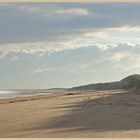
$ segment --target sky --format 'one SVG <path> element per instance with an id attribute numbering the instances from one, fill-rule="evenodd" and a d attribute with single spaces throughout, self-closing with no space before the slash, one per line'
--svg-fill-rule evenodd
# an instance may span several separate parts
<path id="1" fill-rule="evenodd" d="M 31 89 L 48 88 L 63 88 L 76 86 L 100 82 L 104 82 L 117 81 L 131 74 L 140 74 L 140 15 L 139 17 L 140 10 L 140 3 L 1 3 L 0 6 L 0 89 L 11 89 L 22 88 L 26 89 L 33 88 Z"/>

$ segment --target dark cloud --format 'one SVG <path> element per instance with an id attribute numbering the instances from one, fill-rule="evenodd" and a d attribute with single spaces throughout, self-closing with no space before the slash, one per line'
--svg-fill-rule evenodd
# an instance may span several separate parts
<path id="1" fill-rule="evenodd" d="M 0 5 L 0 42 L 18 42 L 46 40 L 55 39 L 59 36 L 65 35 L 69 35 L 78 33 L 82 30 L 98 29 L 105 28 L 114 27 L 118 27 L 126 25 L 135 26 L 140 26 L 140 20 L 139 16 L 140 10 L 140 3 L 100 3 L 102 4 L 96 3 L 89 4 L 87 3 L 83 4 L 79 3 L 74 4 L 74 3 L 67 4 L 63 3 L 55 4 L 44 4 L 38 3 L 31 4 L 23 3 L 21 4 L 14 4 Z M 85 15 L 76 16 L 68 14 L 63 14 L 63 15 L 54 13 L 61 10 L 74 9 L 74 8 L 85 9 L 87 10 L 89 14 Z"/>

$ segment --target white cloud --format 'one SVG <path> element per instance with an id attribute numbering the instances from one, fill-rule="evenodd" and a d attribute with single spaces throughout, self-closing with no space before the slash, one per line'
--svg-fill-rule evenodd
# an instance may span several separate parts
<path id="1" fill-rule="evenodd" d="M 96 51 L 97 48 L 101 55 L 94 57 L 90 59 L 85 64 L 85 61 L 73 62 L 72 64 L 68 65 L 65 64 L 65 67 L 61 66 L 63 67 L 51 68 L 45 67 L 37 69 L 32 72 L 34 74 L 44 73 L 55 72 L 73 73 L 82 72 L 90 72 L 90 71 L 93 65 L 95 68 L 98 64 L 98 67 L 100 64 L 100 67 L 103 63 L 110 62 L 113 68 L 121 70 L 122 72 L 125 71 L 130 71 L 135 69 L 139 69 L 140 67 L 139 63 L 140 59 L 140 46 L 139 44 L 125 43 L 121 43 L 119 44 L 99 45 L 99 44 L 97 45 L 89 46 L 87 49 L 91 47 L 90 51 L 92 52 Z M 81 49 L 79 48 L 70 48 L 73 49 Z M 93 68 L 91 72 L 95 72 Z M 84 54 L 80 54 L 83 55 L 84 57 Z M 121 47 L 125 46 L 124 47 L 124 48 Z M 69 50 L 70 49 L 66 50 L 69 51 Z M 108 49 L 103 49 L 106 48 Z M 90 57 L 92 57 L 91 55 Z M 94 56 L 94 53 L 93 54 Z"/>
<path id="2" fill-rule="evenodd" d="M 108 47 L 105 45 L 103 45 L 95 44 L 96 33 L 92 34 L 92 37 L 91 37 L 83 35 L 85 34 L 75 36 L 73 37 L 62 37 L 58 40 L 51 41 L 45 42 L 46 41 L 38 42 L 34 42 L 18 43 L 14 43 L 0 44 L 0 59 L 2 59 L 9 55 L 10 54 L 18 53 L 23 54 L 37 54 L 41 56 L 44 54 L 50 54 L 55 52 L 59 52 L 64 50 L 75 49 L 85 47 L 93 46 L 102 50 L 106 50 Z"/>
<path id="3" fill-rule="evenodd" d="M 107 34 L 107 30 L 102 30 L 98 31 L 84 32 L 83 34 L 72 36 L 64 36 L 66 37 L 61 36 L 58 40 L 51 41 L 45 42 L 47 41 L 33 42 L 19 43 L 1 44 L 0 47 L 0 59 L 4 59 L 7 55 L 14 54 L 10 56 L 21 54 L 32 54 L 40 56 L 40 57 L 46 55 L 50 55 L 53 53 L 61 52 L 62 51 L 67 51 L 82 48 L 92 48 L 91 51 L 93 51 L 98 50 L 102 56 L 103 57 L 100 56 L 96 58 L 100 62 L 104 61 L 108 61 L 112 63 L 112 65 L 118 65 L 121 67 L 123 67 L 122 61 L 124 63 L 128 63 L 128 65 L 126 65 L 126 68 L 129 67 L 129 64 L 137 65 L 136 60 L 138 61 L 140 57 L 140 45 L 138 41 L 136 42 L 131 42 L 133 41 L 127 42 L 122 42 L 123 38 L 116 43 L 112 42 L 106 43 L 99 42 L 96 40 L 102 41 L 110 39 L 111 40 L 115 40 L 115 36 L 110 36 Z M 32 73 L 41 73 L 43 72 L 47 73 L 51 70 L 47 68 L 40 68 L 42 69 L 37 69 Z M 77 67 L 80 67 L 76 69 L 77 70 L 80 68 L 83 70 L 90 66 L 94 64 L 93 62 L 90 62 Z M 75 69 L 74 70 L 70 68 L 69 73 L 71 69 L 74 73 Z M 61 71 L 65 71 L 64 69 L 60 69 Z M 134 67 L 138 68 L 138 65 Z M 15 59 L 17 58 L 13 58 L 11 59 Z"/>
<path id="4" fill-rule="evenodd" d="M 50 69 L 48 68 L 40 68 L 33 70 L 32 73 L 33 74 L 45 73 L 49 73 Z"/>
<path id="5" fill-rule="evenodd" d="M 66 9 L 58 10 L 55 12 L 56 14 L 65 15 L 88 15 L 89 13 L 87 9 L 81 8 L 72 8 L 70 9 Z"/>
<path id="6" fill-rule="evenodd" d="M 57 16 L 68 18 L 70 17 L 81 16 L 85 16 L 89 14 L 89 11 L 85 8 L 70 8 L 66 9 L 57 7 L 52 7 L 52 9 L 49 7 L 45 7 L 33 6 L 29 6 L 25 5 L 23 6 L 17 6 L 16 8 L 19 10 L 28 13 L 26 12 L 34 14 L 40 14 L 40 16 L 47 16 L 52 17 L 50 16 L 54 17 L 52 16 L 56 17 Z"/>
<path id="7" fill-rule="evenodd" d="M 113 28 L 109 27 L 111 28 L 108 28 L 108 31 L 119 32 L 131 32 L 129 31 L 134 32 L 140 32 L 140 27 L 139 26 L 135 26 L 125 25 L 125 26 Z"/>
<path id="8" fill-rule="evenodd" d="M 87 71 L 87 67 L 91 64 L 96 63 L 98 62 L 93 62 L 95 61 L 85 64 L 82 64 L 78 63 L 80 64 L 74 63 L 73 62 L 73 66 L 70 65 L 69 67 L 68 65 L 65 67 L 58 67 L 54 68 L 54 67 L 43 66 L 39 68 L 33 69 L 35 70 L 30 71 L 31 73 L 36 75 L 39 74 L 43 74 L 58 73 L 67 73 L 68 74 L 80 72 L 86 72 Z M 97 71 L 95 70 L 89 71 L 88 69 L 88 72 L 92 72 L 93 73 Z"/>
<path id="9" fill-rule="evenodd" d="M 111 61 L 111 62 L 116 63 L 120 62 L 124 60 L 124 61 L 128 61 L 132 62 L 132 61 L 136 62 L 136 59 L 137 61 L 140 57 L 140 45 L 138 44 L 127 43 L 129 42 L 125 43 L 120 43 L 116 45 L 112 48 L 111 48 L 108 50 L 107 51 L 108 56 L 111 56 L 107 58 Z"/>
<path id="10" fill-rule="evenodd" d="M 39 8 L 41 7 L 33 6 L 18 6 L 17 8 L 18 10 L 27 12 L 32 13 L 40 13 L 44 12 L 44 9 Z"/>
<path id="11" fill-rule="evenodd" d="M 112 61 L 110 62 L 114 62 L 113 63 L 119 62 L 123 59 L 125 59 L 131 56 L 130 54 L 126 52 L 127 53 L 122 52 L 124 53 L 116 53 L 112 54 L 112 56 L 108 58 Z"/>
<path id="12" fill-rule="evenodd" d="M 19 43 L 5 44 L 1 44 L 0 47 L 0 59 L 2 59 L 9 55 L 10 54 L 16 53 L 23 54 L 44 54 L 42 53 L 46 54 L 49 54 L 54 52 L 61 51 L 65 49 L 66 49 L 67 45 L 65 48 L 65 44 L 62 42 L 36 42 L 38 43 L 32 42 L 28 42 L 30 43 Z"/>
<path id="13" fill-rule="evenodd" d="M 94 44 L 94 42 L 89 40 L 83 39 L 75 39 L 77 40 L 73 40 L 50 42 L 40 42 L 34 43 L 36 42 L 23 43 L 1 44 L 0 47 L 0 59 L 4 59 L 7 56 L 11 54 L 39 54 L 37 55 L 42 56 L 44 54 L 49 54 L 66 50 L 68 50 L 80 48 L 90 47 L 91 44 L 92 46 L 93 47 L 98 48 L 102 50 L 104 50 L 108 47 L 104 45 L 98 45 Z M 87 42 L 84 42 L 85 41 Z"/>
<path id="14" fill-rule="evenodd" d="M 132 65 L 125 68 L 124 71 L 128 71 L 138 69 L 140 69 L 140 64 L 138 63 L 133 65 Z"/>
<path id="15" fill-rule="evenodd" d="M 101 41 L 99 42 L 107 42 L 111 44 L 116 43 L 114 44 L 118 43 L 117 44 L 121 42 L 130 42 L 128 43 L 132 42 L 130 43 L 135 44 L 137 43 L 137 45 L 140 41 L 140 37 L 139 39 L 140 33 L 140 27 L 136 26 L 123 26 L 121 27 L 108 28 L 96 29 L 97 30 L 93 29 L 93 30 L 91 29 L 84 33 L 83 32 L 84 36 L 84 37 L 88 38 L 97 39 L 95 40 L 100 39 Z"/>

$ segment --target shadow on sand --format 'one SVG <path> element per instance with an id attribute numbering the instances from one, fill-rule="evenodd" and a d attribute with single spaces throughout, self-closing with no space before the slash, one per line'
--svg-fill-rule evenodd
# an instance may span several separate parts
<path id="1" fill-rule="evenodd" d="M 123 92 L 115 94 L 105 97 L 101 96 L 101 97 L 97 99 L 92 99 L 92 93 L 88 100 L 79 103 L 73 104 L 68 104 L 64 106 L 59 106 L 54 109 L 66 108 L 70 108 L 70 112 L 65 115 L 58 118 L 52 119 L 49 123 L 43 122 L 35 125 L 38 126 L 30 129 L 37 129 L 35 130 L 42 129 L 58 129 L 58 132 L 60 128 L 64 130 L 65 131 L 79 131 L 90 130 L 96 132 L 96 131 L 100 132 L 105 131 L 112 131 L 116 130 L 118 131 L 127 130 L 131 130 L 140 129 L 140 94 L 126 91 L 127 92 Z"/>

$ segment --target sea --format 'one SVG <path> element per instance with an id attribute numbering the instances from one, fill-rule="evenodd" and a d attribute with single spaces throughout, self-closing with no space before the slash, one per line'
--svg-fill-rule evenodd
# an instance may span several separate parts
<path id="1" fill-rule="evenodd" d="M 22 97 L 33 96 L 42 95 L 46 95 L 60 92 L 60 90 L 56 90 L 44 89 L 5 89 L 7 90 L 3 89 L 5 90 L 0 90 L 0 99 L 4 99 L 8 98 L 6 99 L 11 98 Z"/>

